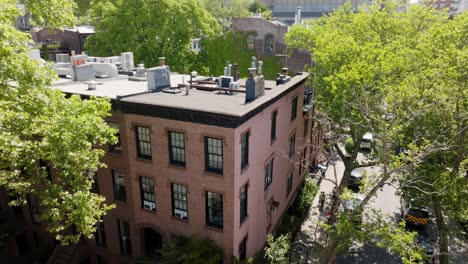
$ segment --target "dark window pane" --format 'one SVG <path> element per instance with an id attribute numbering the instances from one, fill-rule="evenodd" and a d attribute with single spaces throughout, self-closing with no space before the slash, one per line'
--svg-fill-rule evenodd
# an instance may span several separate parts
<path id="1" fill-rule="evenodd" d="M 137 156 L 140 158 L 147 159 L 151 159 L 152 157 L 151 143 L 150 134 L 150 129 L 146 127 L 138 127 L 137 125 L 136 130 L 136 138 L 137 152 Z"/>
<path id="2" fill-rule="evenodd" d="M 294 120 L 296 118 L 297 114 L 298 99 L 297 95 L 292 101 L 291 106 L 291 120 Z"/>
<path id="3" fill-rule="evenodd" d="M 241 188 L 240 193 L 240 223 L 242 223 L 244 221 L 248 214 L 248 187 L 249 186 L 245 185 Z"/>
<path id="4" fill-rule="evenodd" d="M 249 132 L 245 132 L 247 133 L 242 134 L 241 139 L 241 169 L 246 168 L 244 167 L 248 164 L 249 154 Z"/>
<path id="5" fill-rule="evenodd" d="M 170 163 L 172 164 L 185 166 L 185 149 L 184 134 L 182 133 L 170 131 L 169 134 L 169 149 Z"/>
<path id="6" fill-rule="evenodd" d="M 172 200 L 172 204 L 173 210 L 172 215 L 178 218 L 183 219 L 188 219 L 188 215 L 187 196 L 187 191 L 186 186 L 177 184 L 172 184 L 171 187 Z"/>
<path id="7" fill-rule="evenodd" d="M 147 210 L 154 211 L 156 210 L 155 195 L 154 190 L 153 179 L 148 177 L 140 177 L 140 181 L 141 201 L 141 207 Z"/>
<path id="8" fill-rule="evenodd" d="M 126 202 L 126 191 L 125 184 L 124 175 L 114 170 L 112 170 L 113 183 L 114 191 L 114 199 L 119 201 Z"/>
<path id="9" fill-rule="evenodd" d="M 276 123 L 277 115 L 277 111 L 274 111 L 272 114 L 271 120 L 272 118 L 271 129 L 271 142 L 273 142 L 276 138 Z"/>
<path id="10" fill-rule="evenodd" d="M 123 221 L 118 219 L 117 221 L 118 227 L 119 236 L 121 253 L 122 255 L 131 256 L 132 254 L 131 240 L 130 233 L 129 223 L 127 221 Z"/>
<path id="11" fill-rule="evenodd" d="M 207 191 L 206 194 L 206 225 L 222 229 L 223 227 L 223 203 L 222 194 Z"/>
<path id="12" fill-rule="evenodd" d="M 221 174 L 223 173 L 223 143 L 222 139 L 218 139 L 206 137 L 205 140 L 205 170 Z"/>

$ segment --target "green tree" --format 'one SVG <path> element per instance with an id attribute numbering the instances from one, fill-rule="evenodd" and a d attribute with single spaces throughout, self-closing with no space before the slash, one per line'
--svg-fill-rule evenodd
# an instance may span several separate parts
<path id="1" fill-rule="evenodd" d="M 190 38 L 208 37 L 216 34 L 220 31 L 218 23 L 210 14 L 201 7 L 198 0 L 163 0 L 159 1 L 145 0 L 128 1 L 120 0 L 99 0 L 92 6 L 91 13 L 95 25 L 96 33 L 88 38 L 86 45 L 91 54 L 99 56 L 108 56 L 127 51 L 133 51 L 135 60 L 151 67 L 158 65 L 158 57 L 165 56 L 173 71 L 186 72 L 191 70 L 198 57 L 190 50 Z"/>
<path id="2" fill-rule="evenodd" d="M 450 254 L 448 250 L 449 221 L 468 222 L 468 190 L 464 187 L 468 185 L 467 170 L 467 150 L 466 129 L 468 124 L 467 93 L 468 68 L 465 62 L 468 58 L 468 49 L 466 43 L 468 36 L 468 14 L 464 13 L 447 22 L 432 28 L 424 35 L 425 41 L 421 42 L 420 57 L 420 69 L 424 74 L 424 78 L 418 80 L 418 87 L 411 92 L 414 96 L 413 100 L 407 102 L 405 112 L 411 120 L 412 125 L 405 129 L 402 137 L 401 144 L 409 147 L 410 157 L 404 157 L 405 162 L 415 163 L 414 169 L 408 171 L 401 175 L 400 182 L 405 196 L 416 198 L 420 201 L 426 201 L 426 205 L 432 202 L 438 229 L 440 250 L 439 263 L 448 263 Z M 425 102 L 430 106 L 423 112 L 418 111 L 418 102 Z M 424 156 L 420 153 L 431 153 Z"/>
<path id="3" fill-rule="evenodd" d="M 228 28 L 232 18 L 245 17 L 251 16 L 248 9 L 249 4 L 249 0 L 200 0 L 203 7 L 206 10 L 214 17 L 215 17 L 220 24 L 224 28 Z"/>
<path id="4" fill-rule="evenodd" d="M 252 56 L 256 56 L 255 50 L 247 50 L 246 41 L 247 32 L 235 31 L 236 32 L 230 31 L 222 35 L 211 38 L 205 39 L 202 44 L 203 48 L 201 54 L 200 54 L 204 64 L 207 68 L 207 72 L 201 72 L 203 73 L 216 76 L 223 74 L 223 70 L 227 62 L 233 63 L 237 63 L 239 67 L 239 73 L 240 77 L 248 77 L 248 69 L 251 64 L 251 60 Z M 274 56 L 264 56 L 263 61 L 264 61 L 263 74 L 266 79 L 275 79 L 278 71 L 281 67 L 279 58 Z"/>
<path id="5" fill-rule="evenodd" d="M 270 233 L 266 240 L 267 245 L 265 249 L 265 256 L 270 264 L 280 264 L 289 263 L 288 259 L 291 246 L 291 234 L 282 235 L 275 239 Z"/>
<path id="6" fill-rule="evenodd" d="M 272 13 L 265 4 L 257 0 L 255 0 L 249 4 L 249 6 L 248 10 L 252 13 L 260 13 L 264 19 L 271 19 L 272 17 Z"/>
<path id="7" fill-rule="evenodd" d="M 440 141 L 426 140 L 415 132 L 414 121 L 422 117 L 438 118 L 433 111 L 427 111 L 432 107 L 448 109 L 444 113 L 453 110 L 456 105 L 455 101 L 446 101 L 448 88 L 455 84 L 453 75 L 458 77 L 456 87 L 466 87 L 466 66 L 452 60 L 462 61 L 464 50 L 451 49 L 446 54 L 454 54 L 450 59 L 439 56 L 435 64 L 449 66 L 450 72 L 427 62 L 439 53 L 429 55 L 428 46 L 433 46 L 436 39 L 437 45 L 460 46 L 467 37 L 461 33 L 459 38 L 444 40 L 441 28 L 451 33 L 455 23 L 462 23 L 458 27 L 460 31 L 466 30 L 466 20 L 461 19 L 457 22 L 448 20 L 448 14 L 421 6 L 413 6 L 402 12 L 393 1 L 385 1 L 385 5 L 379 3 L 363 8 L 355 13 L 349 4 L 328 15 L 306 25 L 294 25 L 286 37 L 289 47 L 306 49 L 310 51 L 315 65 L 311 70 L 317 103 L 329 122 L 327 126 L 331 128 L 332 136 L 330 143 L 332 149 L 343 161 L 345 168 L 341 182 L 336 182 L 339 194 L 333 202 L 331 222 L 335 227 L 329 229 L 331 239 L 327 246 L 327 263 L 333 263 L 336 250 L 345 249 L 348 243 L 354 239 L 371 239 L 359 231 L 360 225 L 348 220 L 356 220 L 356 215 L 363 213 L 363 209 L 378 190 L 386 184 L 394 184 L 401 178 L 402 172 L 415 168 L 421 160 L 425 160 L 434 154 Z M 337 209 L 346 197 L 346 187 L 352 170 L 359 167 L 365 167 L 374 164 L 381 164 L 382 172 L 376 175 L 368 175 L 363 191 L 365 197 L 359 208 L 350 215 L 338 213 Z M 368 163 L 361 163 L 356 160 L 364 132 L 371 132 L 376 135 L 377 143 L 375 159 Z M 414 136 L 411 141 L 420 142 L 414 146 L 421 146 L 410 156 L 415 162 L 408 162 L 394 153 L 395 146 L 400 146 L 410 133 Z M 450 125 L 453 129 L 453 135 L 457 135 L 467 127 L 455 122 Z M 452 97 L 467 98 L 459 89 L 452 89 Z M 435 134 L 440 133 L 440 129 L 426 125 L 422 131 L 431 131 Z M 418 258 L 418 252 L 411 252 L 411 257 L 407 257 L 408 262 Z M 428 76 L 433 76 L 431 83 L 426 80 Z M 399 239 L 392 239 L 397 243 L 403 242 Z M 407 248 L 401 244 L 396 249 Z M 346 144 L 347 148 L 345 153 L 342 146 Z M 399 254 L 403 255 L 408 254 L 400 250 Z M 348 137 L 353 142 L 345 142 Z M 398 226 L 393 226 L 393 230 L 398 230 Z"/>
<path id="8" fill-rule="evenodd" d="M 93 172 L 105 165 L 99 162 L 105 151 L 94 147 L 115 140 L 113 132 L 102 119 L 109 115 L 110 107 L 108 100 L 102 99 L 81 100 L 78 96 L 65 97 L 60 91 L 48 88 L 55 75 L 49 67 L 40 67 L 39 63 L 29 58 L 29 49 L 32 41 L 29 35 L 18 31 L 14 27 L 14 23 L 20 12 L 16 0 L 5 0 L 0 3 L 0 174 L 0 186 L 17 199 L 10 202 L 11 207 L 25 204 L 27 195 L 34 195 L 40 202 L 40 219 L 56 238 L 64 243 L 76 242 L 82 237 L 91 237 L 95 230 L 95 223 L 112 207 L 105 204 L 103 197 L 90 192 Z M 72 25 L 74 20 L 72 11 L 75 4 L 69 0 L 28 0 L 23 2 L 37 25 L 59 29 L 62 25 Z M 52 181 L 48 179 L 45 164 L 49 165 L 56 174 Z"/>

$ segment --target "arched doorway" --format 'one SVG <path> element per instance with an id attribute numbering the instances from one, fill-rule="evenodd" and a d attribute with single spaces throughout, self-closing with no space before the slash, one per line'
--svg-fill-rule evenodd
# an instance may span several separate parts
<path id="1" fill-rule="evenodd" d="M 156 256 L 156 251 L 162 248 L 162 237 L 160 233 L 155 230 L 151 228 L 145 227 L 147 228 L 143 228 L 143 233 L 142 231 L 143 237 L 143 255 L 146 256 Z"/>

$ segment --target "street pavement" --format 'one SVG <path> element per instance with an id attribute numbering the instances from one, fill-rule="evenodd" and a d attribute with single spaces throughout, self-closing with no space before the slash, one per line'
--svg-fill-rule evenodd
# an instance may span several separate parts
<path id="1" fill-rule="evenodd" d="M 302 225 L 301 230 L 295 240 L 300 240 L 312 247 L 318 245 L 317 241 L 321 243 L 325 242 L 327 238 L 321 227 L 317 223 L 326 221 L 324 215 L 319 212 L 319 195 L 321 191 L 325 192 L 327 198 L 325 204 L 324 212 L 326 212 L 329 208 L 333 190 L 336 184 L 340 182 L 344 169 L 344 165 L 338 157 L 332 157 L 329 161 L 328 168 L 320 185 L 320 189 L 313 202 L 308 216 Z M 384 249 L 379 248 L 373 245 L 355 244 L 349 251 L 344 254 L 337 257 L 337 263 L 344 263 L 348 264 L 359 263 L 387 263 L 391 264 L 396 263 L 401 263 L 400 259 L 391 255 Z M 395 220 L 399 220 L 400 212 L 400 197 L 396 194 L 396 190 L 393 186 L 386 185 L 378 192 L 376 197 L 370 201 L 367 208 L 373 208 L 381 210 L 383 214 Z M 320 250 L 310 252 L 310 263 L 319 263 L 320 255 Z M 369 167 L 364 169 L 366 170 L 366 175 L 370 176 L 373 173 L 379 173 L 379 167 Z M 365 161 L 366 157 L 360 154 L 357 160 Z"/>
<path id="2" fill-rule="evenodd" d="M 318 245 L 323 244 L 327 241 L 326 234 L 323 229 L 318 223 L 328 221 L 325 217 L 319 210 L 319 198 L 320 192 L 325 192 L 326 196 L 325 206 L 323 212 L 328 211 L 334 187 L 340 182 L 344 169 L 344 165 L 338 157 L 331 157 L 325 175 L 320 184 L 320 189 L 314 199 L 308 215 L 302 225 L 300 231 L 294 240 L 298 241 L 302 241 L 311 248 L 311 252 L 307 252 L 309 257 L 309 263 L 320 263 L 321 256 L 323 252 Z M 348 251 L 337 256 L 336 264 L 398 264 L 402 263 L 401 259 L 397 256 L 393 256 L 385 249 L 379 248 L 374 245 L 355 243 Z M 364 210 L 368 210 L 371 208 L 380 210 L 383 215 L 396 222 L 401 221 L 401 203 L 400 198 L 395 187 L 390 185 L 385 185 L 368 204 Z M 466 242 L 456 238 L 454 235 L 450 235 L 450 263 L 468 263 L 468 247 Z M 380 173 L 380 166 L 363 168 L 366 172 L 366 177 L 372 177 L 372 174 L 376 174 Z M 427 229 L 428 237 L 433 239 L 437 237 L 435 224 L 431 224 Z M 360 153 L 357 159 L 362 162 L 366 161 L 369 155 Z"/>

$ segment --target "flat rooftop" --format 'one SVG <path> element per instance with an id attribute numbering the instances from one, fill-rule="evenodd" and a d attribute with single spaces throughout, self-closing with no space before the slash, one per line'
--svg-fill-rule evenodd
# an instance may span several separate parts
<path id="1" fill-rule="evenodd" d="M 156 92 L 148 90 L 148 85 L 146 81 L 137 82 L 128 80 L 128 76 L 124 75 L 114 78 L 94 79 L 98 83 L 95 90 L 88 90 L 88 85 L 84 82 L 79 82 L 64 78 L 60 78 L 53 83 L 52 88 L 57 89 L 70 94 L 77 94 L 86 96 L 107 97 L 119 101 L 138 104 L 151 105 L 221 114 L 239 117 L 244 115 L 265 103 L 281 95 L 286 90 L 305 81 L 309 76 L 308 72 L 292 77 L 290 81 L 285 84 L 276 85 L 276 81 L 270 80 L 265 80 L 265 94 L 251 102 L 245 103 L 245 93 L 239 92 L 232 94 L 222 91 L 207 91 L 199 90 L 194 88 L 190 89 L 189 95 L 186 95 L 185 88 L 181 88 L 180 93 L 176 93 Z M 189 85 L 190 75 L 171 74 L 171 86 L 176 90 L 179 85 L 184 84 Z M 239 80 L 241 86 L 240 90 L 245 90 L 245 79 Z"/>

